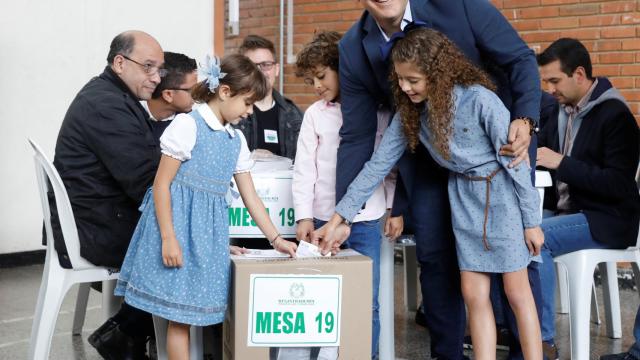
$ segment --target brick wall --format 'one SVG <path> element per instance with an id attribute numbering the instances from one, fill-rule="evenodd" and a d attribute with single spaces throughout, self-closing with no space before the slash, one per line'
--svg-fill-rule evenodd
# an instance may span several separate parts
<path id="1" fill-rule="evenodd" d="M 582 0 L 492 0 L 531 47 L 538 51 L 560 37 L 573 37 L 582 41 L 591 53 L 595 75 L 608 76 L 621 91 L 631 106 L 636 117 L 640 122 L 640 0 L 604 1 Z M 316 29 L 346 31 L 362 12 L 360 4 L 354 0 L 327 1 L 323 0 L 294 0 L 294 52 L 299 51 L 303 44 L 311 39 Z M 279 0 L 240 0 L 240 36 L 225 36 L 225 51 L 234 51 L 245 35 L 252 33 L 261 35 L 273 40 L 277 48 L 279 40 Z M 293 65 L 284 65 L 284 93 L 304 109 L 315 100 L 312 90 L 293 75 Z"/>

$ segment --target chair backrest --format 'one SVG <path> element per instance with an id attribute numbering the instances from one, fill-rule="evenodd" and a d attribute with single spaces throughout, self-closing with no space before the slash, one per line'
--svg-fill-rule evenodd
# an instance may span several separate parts
<path id="1" fill-rule="evenodd" d="M 80 250 L 78 234 L 73 212 L 67 192 L 57 170 L 48 159 L 40 147 L 33 140 L 27 139 L 35 152 L 34 156 L 36 171 L 47 239 L 47 252 L 54 256 L 53 261 L 58 261 L 57 251 L 55 249 L 51 221 L 51 215 L 49 198 L 47 194 L 49 190 L 49 183 L 51 186 L 54 194 L 59 221 L 68 255 L 73 268 L 78 269 L 96 267 L 80 256 Z"/>

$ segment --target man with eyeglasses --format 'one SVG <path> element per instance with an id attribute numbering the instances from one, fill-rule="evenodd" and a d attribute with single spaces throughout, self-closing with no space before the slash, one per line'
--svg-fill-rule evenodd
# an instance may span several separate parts
<path id="1" fill-rule="evenodd" d="M 152 130 L 152 122 L 139 100 L 149 100 L 167 70 L 163 69 L 164 55 L 160 44 L 150 35 L 140 31 L 125 31 L 112 40 L 107 58 L 108 64 L 100 75 L 90 80 L 79 92 L 69 107 L 61 126 L 56 145 L 54 163 L 68 192 L 78 231 L 81 256 L 96 265 L 116 269 L 120 268 L 140 214 L 137 209 L 147 189 L 151 185 L 157 169 L 160 157 L 159 143 Z M 146 342 L 154 334 L 151 315 L 123 303 L 118 313 L 90 335 L 88 341 L 106 359 L 146 359 Z M 53 204 L 52 220 L 55 243 L 61 266 L 71 268 Z"/>
<path id="2" fill-rule="evenodd" d="M 152 121 L 153 130 L 155 137 L 159 139 L 162 134 L 177 114 L 190 112 L 194 103 L 191 93 L 191 89 L 197 82 L 197 65 L 195 60 L 183 54 L 171 52 L 164 52 L 164 68 L 167 73 L 161 80 L 160 84 L 155 89 L 150 99 L 141 101 L 142 106 L 146 109 Z"/>
<path id="3" fill-rule="evenodd" d="M 267 150 L 274 154 L 294 159 L 296 151 L 297 140 L 302 120 L 302 113 L 292 101 L 284 97 L 274 89 L 274 83 L 280 72 L 280 66 L 276 60 L 274 43 L 267 39 L 256 35 L 248 35 L 243 41 L 238 51 L 253 61 L 260 69 L 267 79 L 270 90 L 267 96 L 254 104 L 254 113 L 236 127 L 244 133 L 250 150 L 261 149 Z"/>

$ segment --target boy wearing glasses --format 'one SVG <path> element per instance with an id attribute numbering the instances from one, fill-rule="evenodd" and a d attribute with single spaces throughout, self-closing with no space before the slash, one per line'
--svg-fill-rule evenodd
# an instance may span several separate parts
<path id="1" fill-rule="evenodd" d="M 141 101 L 142 106 L 146 109 L 150 117 L 154 136 L 159 139 L 162 134 L 177 114 L 190 112 L 194 103 L 191 93 L 191 89 L 197 82 L 197 65 L 195 60 L 183 54 L 170 52 L 164 52 L 164 57 L 165 61 L 164 66 L 166 73 L 152 94 L 150 99 L 145 101 Z"/>
<path id="2" fill-rule="evenodd" d="M 239 49 L 239 53 L 248 57 L 258 66 L 265 76 L 270 89 L 267 96 L 254 104 L 253 114 L 243 121 L 236 127 L 244 133 L 250 150 L 261 149 L 267 150 L 276 155 L 287 157 L 293 160 L 295 157 L 297 140 L 302 120 L 302 113 L 296 105 L 273 88 L 276 79 L 280 72 L 280 66 L 276 60 L 274 43 L 267 39 L 256 35 L 249 35 L 243 41 Z"/>

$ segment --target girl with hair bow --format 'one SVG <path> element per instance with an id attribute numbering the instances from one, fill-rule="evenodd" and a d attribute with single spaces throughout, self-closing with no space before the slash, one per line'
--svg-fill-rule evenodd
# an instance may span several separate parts
<path id="1" fill-rule="evenodd" d="M 228 204 L 226 197 L 231 177 L 234 177 L 244 202 L 254 220 L 276 250 L 295 257 L 296 244 L 283 239 L 272 222 L 254 188 L 250 172 L 253 163 L 243 134 L 231 127 L 252 112 L 254 102 L 264 97 L 267 90 L 266 80 L 258 68 L 247 58 L 241 55 L 231 55 L 221 60 L 207 57 L 200 71 L 204 80 L 195 85 L 192 95 L 195 101 L 202 104 L 189 113 L 178 115 L 160 138 L 162 156 L 153 186 L 147 193 L 140 208 L 142 214 L 129 246 L 115 292 L 130 305 L 169 320 L 167 335 L 167 352 L 170 359 L 189 359 L 189 329 L 191 325 L 202 326 L 217 324 L 223 321 L 227 305 L 230 266 L 229 261 Z"/>

